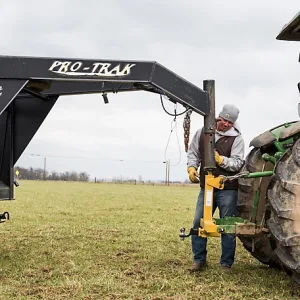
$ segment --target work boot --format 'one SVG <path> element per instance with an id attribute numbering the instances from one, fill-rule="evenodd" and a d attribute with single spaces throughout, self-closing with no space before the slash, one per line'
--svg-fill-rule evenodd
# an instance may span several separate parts
<path id="1" fill-rule="evenodd" d="M 224 272 L 231 272 L 231 266 L 223 265 L 221 265 L 221 270 Z"/>
<path id="2" fill-rule="evenodd" d="M 196 272 L 202 271 L 203 270 L 207 267 L 206 263 L 202 262 L 194 262 L 192 266 L 188 269 L 191 273 Z"/>

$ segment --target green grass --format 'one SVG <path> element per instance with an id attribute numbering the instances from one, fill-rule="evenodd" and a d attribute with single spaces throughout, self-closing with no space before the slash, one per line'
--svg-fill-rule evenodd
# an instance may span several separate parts
<path id="1" fill-rule="evenodd" d="M 299 289 L 285 273 L 268 268 L 257 261 L 238 243 L 236 260 L 231 274 L 223 274 L 219 269 L 220 242 L 219 238 L 211 238 L 208 245 L 209 257 L 209 268 L 201 274 L 188 274 L 187 269 L 192 262 L 190 238 L 182 242 L 178 236 L 180 227 L 191 228 L 198 187 L 162 186 L 138 186 L 88 183 L 40 182 L 22 181 L 20 187 L 16 189 L 16 201 L 1 201 L 1 212 L 8 210 L 12 219 L 1 225 L 0 266 L 0 299 L 164 299 L 299 299 Z"/>

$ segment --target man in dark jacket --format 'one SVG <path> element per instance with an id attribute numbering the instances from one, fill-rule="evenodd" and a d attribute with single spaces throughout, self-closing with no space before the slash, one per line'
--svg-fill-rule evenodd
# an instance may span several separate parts
<path id="1" fill-rule="evenodd" d="M 217 168 L 213 171 L 214 176 L 223 175 L 233 175 L 238 173 L 243 165 L 244 153 L 244 140 L 241 134 L 239 127 L 236 122 L 240 111 L 233 105 L 225 104 L 216 121 L 215 148 L 215 158 Z M 190 144 L 187 156 L 187 162 L 189 178 L 192 183 L 200 183 L 201 188 L 196 206 L 193 228 L 198 228 L 200 225 L 200 219 L 203 218 L 204 202 L 204 195 L 205 175 L 202 162 L 204 162 L 204 138 L 203 129 L 199 129 L 195 134 Z M 225 182 L 223 190 L 214 189 L 214 200 L 213 213 L 218 206 L 221 218 L 228 216 L 236 216 L 236 211 L 238 188 L 238 184 L 237 180 Z M 193 264 L 189 270 L 192 272 L 201 271 L 206 265 L 207 249 L 206 251 L 207 239 L 193 234 L 192 240 Z M 221 238 L 222 250 L 220 261 L 221 266 L 224 271 L 229 271 L 234 261 L 236 245 L 236 239 L 234 234 L 222 234 Z M 200 166 L 200 172 L 197 171 Z"/>

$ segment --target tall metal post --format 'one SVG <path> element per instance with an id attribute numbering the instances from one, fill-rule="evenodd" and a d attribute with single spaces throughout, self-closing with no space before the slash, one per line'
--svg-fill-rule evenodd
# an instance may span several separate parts
<path id="1" fill-rule="evenodd" d="M 204 116 L 204 158 L 205 156 L 204 169 L 206 171 L 211 171 L 216 168 L 215 157 L 214 159 L 215 139 L 215 84 L 215 80 L 204 80 L 203 83 L 203 88 L 207 93 L 208 97 L 207 101 L 208 101 L 209 110 L 208 114 Z"/>

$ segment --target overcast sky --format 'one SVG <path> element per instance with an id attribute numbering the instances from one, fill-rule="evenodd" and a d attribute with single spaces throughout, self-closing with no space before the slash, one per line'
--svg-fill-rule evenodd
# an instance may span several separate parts
<path id="1" fill-rule="evenodd" d="M 281 1 L 171 1 L 167 0 L 137 1 L 129 0 L 45 1 L 1 0 L 0 19 L 0 30 L 1 36 L 0 55 L 61 57 L 95 59 L 146 60 L 155 61 L 202 88 L 203 80 L 214 79 L 216 83 L 216 114 L 228 102 L 241 108 L 239 121 L 245 141 L 247 155 L 249 142 L 257 135 L 277 125 L 298 119 L 297 105 L 300 100 L 296 84 L 300 81 L 298 60 L 300 43 L 279 41 L 275 39 L 283 26 L 293 18 L 300 9 L 299 0 Z M 170 180 L 187 180 L 183 132 L 183 116 L 177 118 L 177 136 L 174 129 L 167 148 L 173 118 L 163 111 L 158 95 L 145 92 L 131 92 L 109 96 L 109 104 L 104 104 L 101 95 L 60 97 L 57 102 L 17 163 L 24 167 L 43 167 L 45 156 L 48 171 L 87 171 L 92 177 L 103 178 L 120 177 L 165 180 L 165 159 L 171 161 Z M 193 112 L 191 124 L 191 138 L 198 128 L 203 126 L 203 117 Z M 175 105 L 165 101 L 166 108 L 172 113 Z M 183 107 L 178 104 L 177 111 L 183 111 Z"/>

